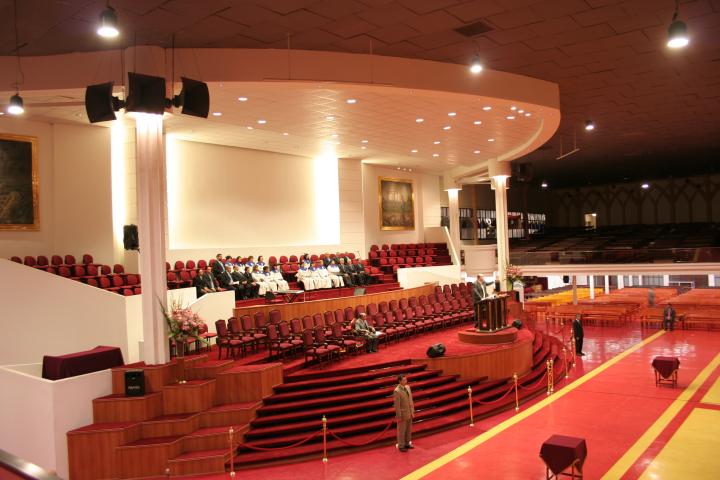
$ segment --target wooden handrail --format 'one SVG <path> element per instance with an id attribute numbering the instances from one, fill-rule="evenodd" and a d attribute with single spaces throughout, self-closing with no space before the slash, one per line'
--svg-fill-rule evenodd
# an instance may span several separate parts
<path id="1" fill-rule="evenodd" d="M 0 470 L 7 474 L 7 476 L 1 474 L 2 478 L 13 478 L 29 480 L 62 480 L 58 476 L 32 463 L 22 459 L 4 450 L 0 450 Z"/>

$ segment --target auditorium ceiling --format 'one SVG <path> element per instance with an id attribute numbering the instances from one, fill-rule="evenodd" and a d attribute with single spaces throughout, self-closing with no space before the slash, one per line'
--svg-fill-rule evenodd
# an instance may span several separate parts
<path id="1" fill-rule="evenodd" d="M 553 184 L 582 184 L 599 179 L 621 180 L 633 172 L 651 170 L 647 175 L 657 173 L 681 175 L 687 170 L 717 169 L 720 132 L 720 0 L 680 0 L 680 18 L 687 23 L 691 39 L 689 47 L 675 52 L 665 48 L 667 28 L 673 14 L 674 0 L 241 0 L 111 0 L 125 34 L 114 44 L 94 36 L 94 25 L 106 0 L 20 0 L 19 7 L 21 55 L 42 55 L 143 45 L 170 47 L 174 33 L 176 47 L 287 48 L 289 38 L 291 49 L 337 51 L 423 59 L 467 65 L 477 52 L 486 68 L 525 75 L 557 83 L 560 87 L 562 119 L 558 131 L 543 147 L 515 162 L 530 163 L 534 181 L 546 180 Z M 12 0 L 0 0 L 0 50 L 4 55 L 13 54 Z M 585 120 L 592 120 L 597 128 L 588 134 L 583 128 Z M 579 151 L 560 160 L 555 158 L 577 147 Z"/>

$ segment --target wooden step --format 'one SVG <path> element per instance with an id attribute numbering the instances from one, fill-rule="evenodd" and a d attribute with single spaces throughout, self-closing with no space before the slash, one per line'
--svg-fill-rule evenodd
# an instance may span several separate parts
<path id="1" fill-rule="evenodd" d="M 190 367 L 185 368 L 186 380 L 207 379 L 216 379 L 219 373 L 227 370 L 233 367 L 234 361 L 232 360 L 209 360 L 202 363 L 197 363 Z"/>
<path id="2" fill-rule="evenodd" d="M 159 416 L 163 414 L 163 396 L 162 392 L 153 392 L 140 397 L 127 397 L 123 395 L 114 394 L 97 398 L 93 400 L 93 415 L 94 423 L 137 422 L 148 420 Z"/>
<path id="3" fill-rule="evenodd" d="M 222 473 L 225 472 L 225 465 L 230 461 L 230 453 L 228 448 L 220 449 L 201 450 L 179 454 L 173 458 L 168 460 L 167 465 L 170 470 L 170 475 L 174 476 L 183 475 L 192 475 Z"/>
<path id="4" fill-rule="evenodd" d="M 202 428 L 230 425 L 238 425 L 247 424 L 255 418 L 256 412 L 262 405 L 262 401 L 255 401 L 253 402 L 247 402 L 218 405 L 200 413 L 200 424 Z"/>
<path id="5" fill-rule="evenodd" d="M 163 411 L 166 415 L 171 414 L 200 412 L 209 409 L 215 404 L 216 390 L 216 379 L 209 379 L 207 380 L 191 380 L 186 383 L 181 383 L 163 386 Z"/>

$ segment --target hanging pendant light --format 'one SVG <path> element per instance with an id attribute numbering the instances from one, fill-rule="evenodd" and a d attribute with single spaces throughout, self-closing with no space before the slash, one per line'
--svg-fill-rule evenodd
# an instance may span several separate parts
<path id="1" fill-rule="evenodd" d="M 20 115 L 24 113 L 24 103 L 22 97 L 17 92 L 15 95 L 11 96 L 7 110 L 9 114 L 16 115 Z"/>
<path id="2" fill-rule="evenodd" d="M 469 67 L 470 72 L 474 74 L 478 74 L 478 73 L 482 72 L 483 68 L 480 58 L 477 54 L 471 63 Z"/>
<path id="3" fill-rule="evenodd" d="M 100 13 L 100 22 L 97 30 L 97 34 L 106 38 L 113 38 L 119 36 L 119 31 L 117 27 L 117 16 L 114 9 L 108 3 L 107 8 Z"/>
<path id="4" fill-rule="evenodd" d="M 679 9 L 679 0 L 676 0 L 676 6 L 672 21 L 668 29 L 668 40 L 667 45 L 669 48 L 676 49 L 683 48 L 689 44 L 689 38 L 687 32 L 687 28 L 686 24 L 678 19 Z"/>

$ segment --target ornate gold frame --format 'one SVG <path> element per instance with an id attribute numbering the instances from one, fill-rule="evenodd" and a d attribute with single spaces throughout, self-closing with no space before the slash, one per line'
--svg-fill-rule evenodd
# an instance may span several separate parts
<path id="1" fill-rule="evenodd" d="M 33 224 L 4 224 L 0 223 L 0 231 L 35 231 L 40 229 L 39 208 L 39 196 L 38 192 L 39 188 L 38 167 L 37 137 L 8 134 L 0 134 L 0 140 L 23 142 L 27 142 L 31 143 L 32 166 L 32 191 L 33 213 Z"/>
<path id="2" fill-rule="evenodd" d="M 408 230 L 415 230 L 415 194 L 413 181 L 409 179 L 403 179 L 383 177 L 378 177 L 378 198 L 379 226 L 381 230 L 391 230 L 395 231 Z M 408 226 L 387 226 L 383 225 L 382 191 L 382 183 L 383 181 L 409 184 L 411 190 L 412 212 L 412 225 Z"/>

